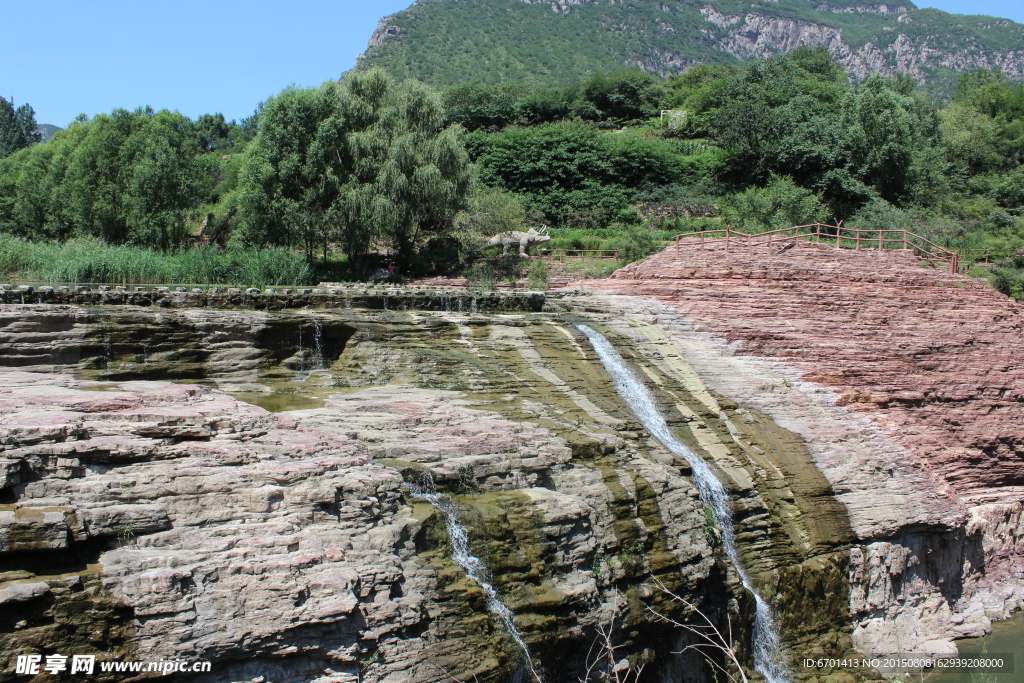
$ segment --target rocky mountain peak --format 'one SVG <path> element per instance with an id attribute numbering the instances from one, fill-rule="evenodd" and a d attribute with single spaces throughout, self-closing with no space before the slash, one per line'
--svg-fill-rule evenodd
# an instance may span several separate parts
<path id="1" fill-rule="evenodd" d="M 1001 69 L 1011 78 L 1024 78 L 1024 25 L 994 17 L 953 15 L 933 9 L 919 9 L 911 2 L 884 3 L 867 0 L 765 0 L 730 2 L 723 0 L 660 0 L 627 4 L 604 0 L 422 0 L 410 8 L 381 20 L 356 68 L 380 65 L 395 73 L 440 85 L 476 80 L 489 84 L 511 79 L 558 84 L 601 70 L 612 71 L 635 66 L 663 76 L 678 73 L 695 63 L 740 61 L 783 53 L 802 46 L 826 46 L 855 81 L 872 74 L 908 73 L 922 83 L 978 68 Z"/>

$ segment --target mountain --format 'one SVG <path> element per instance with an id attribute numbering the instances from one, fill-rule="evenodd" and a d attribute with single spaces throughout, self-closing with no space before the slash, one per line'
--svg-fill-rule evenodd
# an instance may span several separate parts
<path id="1" fill-rule="evenodd" d="M 634 66 L 663 76 L 678 73 L 697 62 L 733 62 L 785 52 L 804 45 L 827 47 L 855 81 L 877 71 L 884 74 L 909 73 L 922 83 L 948 78 L 953 74 L 978 68 L 1001 69 L 1012 79 L 1024 79 L 1024 25 L 1009 20 L 977 15 L 955 15 L 932 9 L 919 9 L 910 2 L 881 3 L 871 0 L 485 0 L 419 0 L 407 9 L 381 20 L 356 68 L 380 65 L 397 75 L 412 77 L 440 86 L 473 80 L 489 83 L 512 79 L 545 83 L 564 83 L 600 70 L 615 71 Z"/>
<path id="2" fill-rule="evenodd" d="M 64 129 L 60 127 L 52 124 L 39 124 L 36 129 L 36 132 L 40 133 L 42 137 L 41 139 L 44 143 L 51 138 L 55 133 Z"/>

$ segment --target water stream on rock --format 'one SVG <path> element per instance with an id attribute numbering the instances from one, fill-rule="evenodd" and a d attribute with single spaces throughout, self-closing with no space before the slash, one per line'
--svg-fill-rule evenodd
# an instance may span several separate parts
<path id="1" fill-rule="evenodd" d="M 600 334 L 586 325 L 576 325 L 588 338 L 614 382 L 617 391 L 643 425 L 672 453 L 684 458 L 690 465 L 702 502 L 711 507 L 721 530 L 722 543 L 743 585 L 755 598 L 756 610 L 753 634 L 753 655 L 755 667 L 770 683 L 785 683 L 790 679 L 783 663 L 780 639 L 771 608 L 755 588 L 745 568 L 736 545 L 730 498 L 724 486 L 707 463 L 672 434 L 664 418 L 658 411 L 653 396 L 641 380 L 637 377 L 610 343 Z"/>
<path id="2" fill-rule="evenodd" d="M 322 334 L 323 332 L 321 323 L 319 317 L 314 317 L 314 343 L 316 358 L 316 369 L 325 369 L 326 367 L 324 351 L 322 340 Z"/>
<path id="3" fill-rule="evenodd" d="M 437 492 L 431 475 L 427 472 L 419 485 L 409 484 L 409 490 L 413 495 L 427 501 L 439 510 L 444 517 L 450 542 L 452 559 L 483 589 L 487 597 L 488 609 L 501 620 L 506 629 L 523 653 L 522 663 L 513 681 L 520 681 L 524 672 L 529 674 L 530 680 L 540 683 L 541 679 L 532 666 L 532 660 L 528 647 L 514 623 L 512 611 L 501 602 L 495 589 L 487 580 L 488 572 L 483 562 L 469 552 L 469 537 L 466 529 L 458 520 L 456 506 L 446 497 Z"/>

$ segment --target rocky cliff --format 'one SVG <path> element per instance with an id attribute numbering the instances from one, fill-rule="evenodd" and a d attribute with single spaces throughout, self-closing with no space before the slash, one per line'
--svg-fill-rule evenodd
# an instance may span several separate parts
<path id="1" fill-rule="evenodd" d="M 991 619 L 1001 619 L 1024 606 L 1024 538 L 1021 528 L 1023 470 L 1021 393 L 1024 377 L 1014 360 L 1021 352 L 1021 307 L 979 281 L 923 267 L 911 252 L 851 251 L 811 243 L 779 244 L 750 253 L 746 249 L 690 240 L 591 286 L 660 302 L 648 311 L 674 335 L 688 339 L 720 338 L 722 357 L 694 363 L 709 386 L 761 409 L 808 442 L 815 462 L 849 512 L 851 525 L 862 544 L 851 549 L 850 606 L 856 625 L 854 640 L 863 652 L 888 653 L 914 645 L 940 649 L 949 639 L 985 632 Z M 745 379 L 765 376 L 768 367 L 777 373 L 775 381 Z M 784 383 L 785 402 L 775 395 Z"/>
<path id="2" fill-rule="evenodd" d="M 700 498 L 689 463 L 653 438 L 621 395 L 578 323 L 602 333 L 649 388 L 673 435 L 715 468 L 730 493 L 741 560 L 774 609 L 793 680 L 876 680 L 877 671 L 802 670 L 801 657 L 954 651 L 954 638 L 977 634 L 1024 605 L 1020 391 L 1021 310 L 980 282 L 923 267 L 910 252 L 856 252 L 812 244 L 778 245 L 761 254 L 687 243 L 586 286 L 603 294 L 551 297 L 545 311 L 489 313 L 331 308 L 284 311 L 216 311 L 127 306 L 0 304 L 0 605 L 1 672 L 8 681 L 18 654 L 95 654 L 103 660 L 205 659 L 213 669 L 194 680 L 357 681 L 507 680 L 523 667 L 523 651 L 490 606 L 488 592 L 456 559 L 451 526 L 419 489 L 428 479 L 456 506 L 458 522 L 544 681 L 578 681 L 591 671 L 642 669 L 647 680 L 711 680 L 702 658 L 681 654 L 689 635 L 658 615 L 693 624 L 698 616 L 659 584 L 732 631 L 740 658 L 750 664 L 754 603 L 722 547 L 722 530 Z M 611 662 L 601 654 L 602 632 L 615 650 Z"/>
<path id="3" fill-rule="evenodd" d="M 595 661 L 601 628 L 611 633 L 619 667 L 645 670 L 649 676 L 703 680 L 702 659 L 679 655 L 687 635 L 655 615 L 689 621 L 694 615 L 652 583 L 653 579 L 735 631 L 737 648 L 748 657 L 752 606 L 689 477 L 689 465 L 649 436 L 617 394 L 584 335 L 560 315 L 342 311 L 290 314 L 93 309 L 17 304 L 0 308 L 4 364 L 35 369 L 2 371 L 0 552 L 5 559 L 0 594 L 5 606 L 4 658 L 49 649 L 124 659 L 194 658 L 212 662 L 213 671 L 197 680 L 335 680 L 434 681 L 440 678 L 506 680 L 522 663 L 516 643 L 488 612 L 485 593 L 451 560 L 450 541 L 438 511 L 408 489 L 429 474 L 458 505 L 460 518 L 546 681 L 578 680 Z M 848 569 L 853 534 L 847 514 L 798 435 L 707 386 L 657 325 L 627 322 L 602 303 L 587 317 L 650 379 L 673 431 L 720 470 L 734 493 L 738 539 L 750 570 L 776 607 L 790 654 L 852 654 Z M 276 396 L 289 412 L 271 413 L 254 405 Z M 234 392 L 234 397 L 211 387 L 165 380 L 198 380 Z"/>
<path id="4" fill-rule="evenodd" d="M 599 70 L 616 71 L 626 66 L 638 67 L 664 76 L 681 72 L 693 63 L 742 60 L 773 55 L 803 46 L 825 46 L 856 80 L 873 73 L 908 73 L 921 82 L 979 68 L 1000 69 L 1015 80 L 1024 77 L 1024 25 L 993 17 L 952 15 L 906 3 L 793 0 L 746 3 L 710 2 L 706 0 L 663 0 L 656 2 L 620 3 L 597 0 L 419 0 L 408 9 L 382 19 L 359 63 L 362 68 L 380 64 L 401 76 L 411 76 L 440 86 L 477 79 L 486 83 L 517 80 L 560 83 L 578 79 Z"/>

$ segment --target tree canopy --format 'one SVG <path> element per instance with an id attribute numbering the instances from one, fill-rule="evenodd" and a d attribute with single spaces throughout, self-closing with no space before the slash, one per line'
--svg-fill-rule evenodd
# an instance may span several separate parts
<path id="1" fill-rule="evenodd" d="M 289 89 L 266 101 L 261 114 L 260 133 L 249 149 L 248 162 L 241 180 L 241 202 L 245 218 L 243 238 L 254 243 L 301 244 L 311 256 L 315 247 L 336 238 L 343 242 L 350 262 L 356 262 L 378 239 L 388 244 L 403 265 L 408 264 L 416 243 L 426 236 L 442 234 L 450 228 L 471 187 L 472 169 L 461 138 L 461 127 L 446 124 L 439 94 L 414 80 L 396 84 L 384 71 L 376 70 L 350 74 L 339 83 L 329 82 L 312 89 Z"/>
<path id="2" fill-rule="evenodd" d="M 37 126 L 34 116 L 34 111 L 30 105 L 24 104 L 15 109 L 13 99 L 9 101 L 0 96 L 0 158 L 6 157 L 18 150 L 24 148 L 41 141 L 42 135 L 37 130 Z"/>

